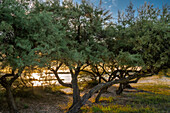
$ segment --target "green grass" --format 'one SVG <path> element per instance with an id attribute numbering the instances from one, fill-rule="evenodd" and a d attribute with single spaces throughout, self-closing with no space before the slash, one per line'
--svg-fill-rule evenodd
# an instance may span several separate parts
<path id="1" fill-rule="evenodd" d="M 146 91 L 151 92 L 156 94 L 169 95 L 170 95 L 170 85 L 158 84 L 142 84 L 138 86 L 137 85 L 137 89 Z"/>
<path id="2" fill-rule="evenodd" d="M 142 107 L 144 106 L 138 107 L 136 105 L 136 107 L 129 105 L 124 105 L 126 106 L 115 104 L 116 105 L 110 104 L 106 105 L 108 106 L 98 105 L 93 105 L 93 106 L 89 108 L 87 107 L 83 107 L 82 109 L 83 113 L 88 113 L 86 112 L 91 113 L 156 113 L 156 110 L 152 108 L 148 107 Z"/>
<path id="3" fill-rule="evenodd" d="M 144 106 L 148 106 L 152 108 L 157 109 L 155 110 L 161 112 L 165 112 L 165 113 L 170 111 L 170 97 L 168 95 L 156 94 L 140 93 L 136 94 L 132 94 L 129 96 L 133 97 L 133 103 L 137 105 L 135 106 L 142 106 L 140 105 Z M 130 102 L 129 103 L 130 105 Z"/>
<path id="4" fill-rule="evenodd" d="M 114 101 L 114 97 L 100 97 L 100 102 L 104 101 L 107 102 L 113 102 Z"/>
<path id="5" fill-rule="evenodd" d="M 170 87 L 167 85 L 155 84 L 151 84 L 149 85 L 145 85 L 139 86 L 136 88 L 147 91 L 149 92 L 136 93 L 132 93 L 128 95 L 131 97 L 133 97 L 133 102 L 138 105 L 147 106 L 151 107 L 152 108 L 156 109 L 157 112 L 161 112 L 166 113 L 170 112 Z"/>
<path id="6" fill-rule="evenodd" d="M 87 105 L 83 107 L 82 108 L 83 113 L 169 113 L 170 111 L 170 88 L 168 85 L 156 84 L 141 84 L 137 86 L 136 86 L 138 90 L 142 90 L 145 92 L 138 92 L 134 93 L 124 94 L 120 96 L 110 97 L 101 97 L 100 99 L 100 103 L 98 104 L 93 103 L 91 106 L 87 106 Z"/>
<path id="7" fill-rule="evenodd" d="M 65 93 L 60 90 L 68 87 L 60 86 L 47 86 L 49 87 L 45 87 L 44 90 L 46 92 L 50 93 L 54 93 L 58 92 Z"/>

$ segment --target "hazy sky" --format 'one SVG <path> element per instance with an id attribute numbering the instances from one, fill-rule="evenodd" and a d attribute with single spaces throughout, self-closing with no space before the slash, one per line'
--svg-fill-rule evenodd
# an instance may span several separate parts
<path id="1" fill-rule="evenodd" d="M 102 0 L 102 8 L 107 9 L 108 9 L 114 14 L 112 15 L 117 15 L 117 11 L 120 10 L 120 11 L 124 10 L 127 6 L 128 4 L 129 6 L 130 1 L 134 4 L 134 8 L 136 9 L 136 8 L 141 6 L 142 5 L 146 2 L 147 2 L 154 5 L 154 7 L 157 7 L 162 8 L 163 3 L 164 4 L 166 4 L 170 5 L 170 0 L 106 0 Z M 95 5 L 99 5 L 100 0 L 86 0 L 89 1 L 95 4 Z M 80 3 L 82 1 L 80 0 L 74 0 L 72 1 Z"/>

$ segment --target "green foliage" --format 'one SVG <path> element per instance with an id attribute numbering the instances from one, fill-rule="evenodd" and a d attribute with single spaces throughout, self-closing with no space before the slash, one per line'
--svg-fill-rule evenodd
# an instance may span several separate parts
<path id="1" fill-rule="evenodd" d="M 168 59 L 169 44 L 170 46 L 168 35 L 169 37 L 168 27 L 168 23 L 164 21 L 163 23 L 162 20 L 168 17 L 158 18 L 161 17 L 162 17 L 162 15 L 158 9 L 154 8 L 153 9 L 153 5 L 147 5 L 145 2 L 145 5 L 139 10 L 138 11 L 139 15 L 139 19 L 137 21 L 136 25 L 134 25 L 134 29 L 137 36 L 136 39 L 136 41 L 134 41 L 134 46 L 133 50 L 138 51 L 142 56 L 144 60 L 145 64 L 149 66 L 154 70 L 161 68 L 168 67 L 169 57 Z M 169 13 L 167 9 L 162 9 L 167 11 L 167 12 L 166 16 Z"/>
<path id="2" fill-rule="evenodd" d="M 170 40 L 169 36 L 170 34 L 168 31 L 169 13 L 168 6 L 164 6 L 162 10 L 155 8 L 151 5 L 146 3 L 141 7 L 137 9 L 137 15 L 134 15 L 135 11 L 135 9 L 133 9 L 133 4 L 131 3 L 127 8 L 125 12 L 125 13 L 118 12 L 118 21 L 116 25 L 107 26 L 106 31 L 108 35 L 107 34 L 106 42 L 108 46 L 108 49 L 112 54 L 111 58 L 113 59 L 117 58 L 117 61 L 119 65 L 138 66 L 143 67 L 143 69 L 149 69 L 156 73 L 160 70 L 169 67 L 169 57 L 168 59 L 169 54 Z"/>
<path id="3" fill-rule="evenodd" d="M 136 66 L 145 67 L 155 70 L 168 67 L 169 58 L 168 56 L 169 46 L 168 17 L 169 19 L 167 6 L 165 6 L 162 12 L 158 9 L 154 8 L 146 3 L 142 7 L 138 9 L 138 15 L 134 15 L 135 11 L 132 4 L 129 5 L 124 14 L 119 13 L 118 19 L 118 23 L 114 25 L 107 20 L 111 20 L 111 16 L 108 11 L 105 11 L 100 8 L 96 8 L 84 1 L 80 5 L 69 2 L 64 2 L 60 5 L 59 1 L 51 2 L 33 2 L 35 7 L 29 8 L 25 8 L 29 6 L 24 2 L 19 3 L 14 0 L 11 1 L 7 0 L 1 4 L 0 9 L 1 7 L 0 15 L 1 13 L 0 28 L 1 33 L 0 38 L 1 42 L 0 53 L 0 59 L 3 63 L 3 67 L 9 66 L 17 68 L 26 66 L 37 65 L 41 67 L 46 66 L 53 60 L 58 60 L 73 66 L 78 63 L 84 64 L 88 62 L 94 63 L 109 62 L 116 61 L 118 66 L 124 66 L 124 65 L 132 67 Z"/>
<path id="4" fill-rule="evenodd" d="M 43 11 L 39 12 L 37 12 L 35 8 L 29 9 L 31 8 L 24 8 L 29 6 L 27 5 L 29 4 L 25 4 L 25 2 L 21 3 L 14 0 L 10 1 L 11 0 L 7 0 L 1 4 L 0 5 L 1 10 L 0 13 L 0 34 L 1 32 L 0 39 L 0 60 L 2 63 L 2 67 L 10 66 L 12 69 L 15 68 L 14 70 L 23 67 L 35 66 L 37 65 L 41 67 L 43 66 L 50 61 L 52 61 L 48 57 L 51 53 L 56 52 L 60 55 L 60 49 L 62 49 L 65 47 L 63 42 L 61 40 L 64 35 L 65 31 L 59 30 L 61 28 L 61 24 L 53 18 L 53 12 L 50 12 L 44 9 Z M 37 2 L 36 1 L 34 5 L 35 5 L 37 9 L 41 6 L 41 3 Z"/>
<path id="5" fill-rule="evenodd" d="M 128 52 L 124 52 L 120 51 L 120 52 L 116 59 L 118 63 L 118 65 L 122 66 L 121 65 L 123 66 L 126 65 L 133 67 L 138 66 L 144 66 L 144 63 L 142 57 L 138 54 L 131 54 Z"/>

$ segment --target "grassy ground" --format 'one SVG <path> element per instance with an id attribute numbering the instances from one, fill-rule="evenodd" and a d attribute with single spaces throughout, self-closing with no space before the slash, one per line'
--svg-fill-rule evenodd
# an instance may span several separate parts
<path id="1" fill-rule="evenodd" d="M 132 84 L 132 87 L 136 88 L 134 89 L 127 89 L 120 95 L 119 96 L 115 94 L 115 90 L 117 89 L 117 85 L 113 86 L 108 89 L 109 92 L 103 93 L 99 103 L 94 103 L 95 98 L 97 94 L 96 94 L 90 99 L 89 100 L 86 105 L 81 108 L 82 113 L 170 113 L 170 81 L 169 83 L 170 78 L 168 77 L 163 79 L 156 76 L 149 78 L 145 78 L 140 81 L 136 84 Z M 41 89 L 41 87 L 37 87 L 33 89 L 30 88 L 16 91 L 14 94 L 18 108 L 21 113 L 65 113 L 71 105 L 72 101 L 72 90 L 69 89 L 64 87 L 58 86 L 52 86 Z M 7 113 L 7 105 L 5 101 L 4 94 L 3 92 L 0 92 L 0 113 Z M 81 96 L 84 92 L 82 91 Z M 162 82 L 166 80 L 168 81 L 164 82 Z"/>
<path id="2" fill-rule="evenodd" d="M 158 81 L 154 83 L 142 83 L 131 85 L 136 88 L 134 89 L 125 90 L 125 92 L 119 96 L 117 96 L 112 93 L 111 92 L 109 97 L 107 96 L 110 94 L 103 94 L 103 95 L 100 99 L 100 103 L 96 104 L 87 105 L 82 108 L 83 113 L 170 113 L 170 83 L 164 83 L 158 82 L 160 80 L 156 78 L 157 80 Z M 109 90 L 112 92 L 114 88 L 113 88 Z M 90 101 L 92 102 L 95 100 L 93 99 Z"/>

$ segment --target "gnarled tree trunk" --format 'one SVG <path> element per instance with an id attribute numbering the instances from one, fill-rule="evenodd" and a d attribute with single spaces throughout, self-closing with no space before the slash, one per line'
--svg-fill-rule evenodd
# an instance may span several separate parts
<path id="1" fill-rule="evenodd" d="M 6 100 L 8 104 L 9 110 L 10 113 L 18 113 L 18 112 L 14 99 L 11 89 L 11 85 L 9 81 L 6 80 L 6 78 L 8 75 L 7 74 L 5 75 L 4 76 L 0 78 L 0 83 L 6 90 Z"/>
<path id="2" fill-rule="evenodd" d="M 102 88 L 95 99 L 95 103 L 98 103 L 100 98 L 102 94 L 102 93 L 107 92 L 107 89 L 111 86 L 113 85 L 108 86 L 103 88 Z M 109 82 L 109 81 L 108 80 L 108 82 Z"/>
<path id="3" fill-rule="evenodd" d="M 73 71 L 70 67 L 70 70 L 72 78 L 72 82 L 73 94 L 73 103 L 71 107 L 68 109 L 72 109 L 72 107 L 81 101 L 80 93 L 78 85 L 78 79 L 77 78 L 80 71 L 80 67 L 77 68 L 77 70 L 76 68 L 74 73 Z M 70 113 L 76 113 L 74 111 Z"/>
<path id="4" fill-rule="evenodd" d="M 20 70 L 19 69 L 17 74 L 14 74 L 15 70 L 14 71 L 13 69 L 11 74 L 7 74 L 3 75 L 0 79 L 0 83 L 6 90 L 6 99 L 8 104 L 9 110 L 10 113 L 18 113 L 17 107 L 15 103 L 13 95 L 11 89 L 11 87 L 14 81 L 20 76 L 21 76 L 22 72 L 24 69 L 24 68 L 23 66 Z M 7 80 L 7 77 L 13 77 L 9 80 Z"/>
<path id="5" fill-rule="evenodd" d="M 77 75 L 72 75 L 72 80 L 73 94 L 73 105 L 74 105 L 80 101 L 80 93 L 78 85 Z"/>
<path id="6" fill-rule="evenodd" d="M 8 105 L 10 113 L 18 113 L 17 107 L 15 103 L 13 95 L 11 89 L 11 87 L 8 83 L 5 88 L 6 90 L 6 98 Z"/>
<path id="7" fill-rule="evenodd" d="M 117 91 L 116 89 L 116 94 L 119 95 L 123 92 L 123 84 L 121 82 Z"/>

